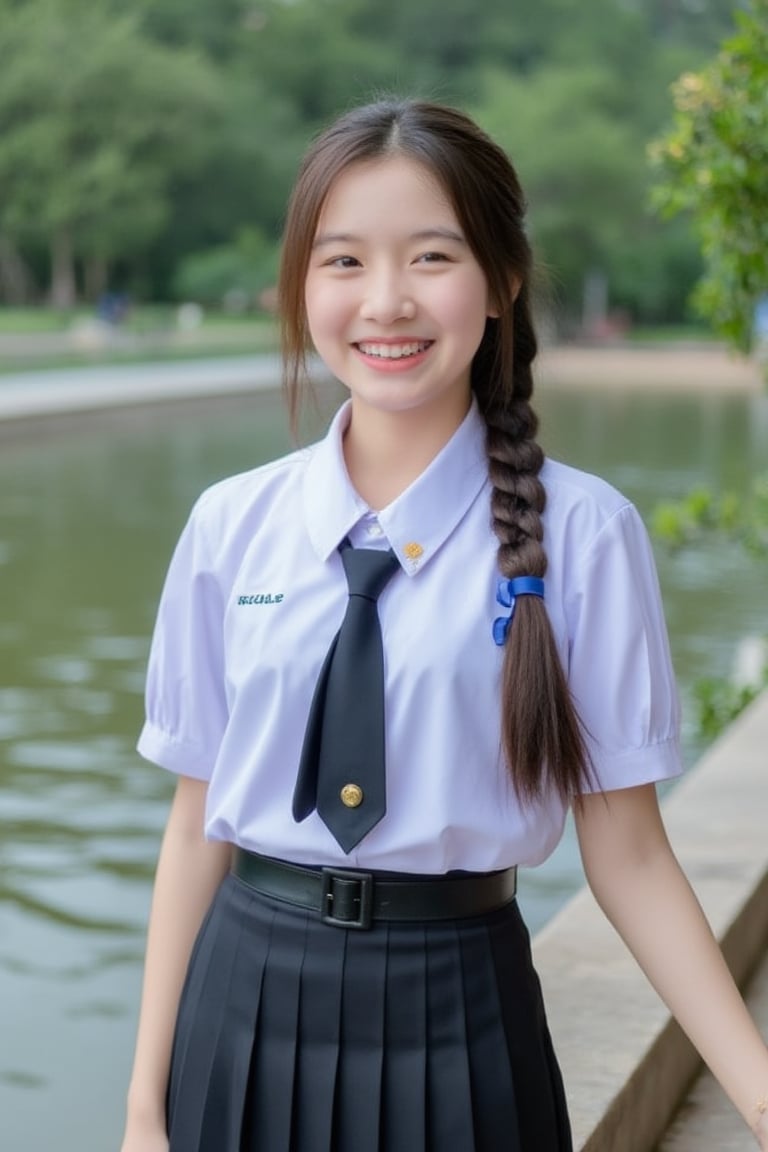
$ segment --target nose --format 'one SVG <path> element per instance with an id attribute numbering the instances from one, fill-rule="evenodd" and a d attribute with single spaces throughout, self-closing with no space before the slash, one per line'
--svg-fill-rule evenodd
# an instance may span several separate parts
<path id="1" fill-rule="evenodd" d="M 368 321 L 374 321 L 384 325 L 391 324 L 403 319 L 411 319 L 415 316 L 416 308 L 415 302 L 404 280 L 395 270 L 383 268 L 375 271 L 372 270 L 366 280 L 365 290 L 360 309 L 361 317 Z"/>

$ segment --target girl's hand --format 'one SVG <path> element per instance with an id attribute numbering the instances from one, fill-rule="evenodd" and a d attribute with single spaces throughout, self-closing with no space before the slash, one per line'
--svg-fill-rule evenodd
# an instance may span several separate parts
<path id="1" fill-rule="evenodd" d="M 768 1111 L 764 1111 L 759 1117 L 759 1120 L 754 1128 L 754 1132 L 759 1146 L 762 1152 L 768 1152 Z"/>

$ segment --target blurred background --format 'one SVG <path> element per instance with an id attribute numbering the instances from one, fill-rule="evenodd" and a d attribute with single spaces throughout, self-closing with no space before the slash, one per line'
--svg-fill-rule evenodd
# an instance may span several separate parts
<path id="1" fill-rule="evenodd" d="M 269 311 L 283 210 L 298 158 L 309 137 L 349 104 L 390 91 L 459 103 L 509 150 L 530 199 L 530 228 L 546 278 L 547 330 L 558 337 L 617 335 L 633 329 L 664 329 L 669 336 L 695 321 L 688 299 L 702 266 L 697 242 L 686 219 L 663 220 L 650 209 L 647 146 L 671 118 L 670 83 L 683 72 L 701 67 L 733 25 L 733 0 L 542 0 L 529 4 L 499 0 L 59 0 L 0 0 L 0 330 L 29 334 L 69 327 L 83 313 L 155 341 L 179 317 L 168 309 L 189 302 L 233 320 Z M 238 335 L 219 326 L 205 337 L 210 346 L 238 344 Z M 65 345 L 36 340 L 36 356 Z M 252 346 L 254 332 L 240 330 L 239 350 Z M 188 309 L 180 324 L 195 328 L 199 315 Z M 80 345 L 99 338 L 81 325 Z M 43 302 L 51 309 L 45 314 L 25 310 Z"/>
<path id="2" fill-rule="evenodd" d="M 652 530 L 683 704 L 685 761 L 691 768 L 713 737 L 767 681 L 768 401 L 758 354 L 768 335 L 765 205 L 768 201 L 768 4 L 704 0 L 0 0 L 0 1144 L 5 1152 L 117 1150 L 133 1043 L 151 879 L 172 781 L 135 755 L 149 637 L 169 552 L 197 494 L 217 478 L 271 458 L 290 447 L 276 367 L 271 388 L 234 397 L 213 385 L 206 400 L 107 409 L 117 361 L 139 381 L 161 381 L 169 362 L 202 357 L 214 382 L 228 364 L 252 365 L 276 350 L 274 292 L 283 211 L 300 154 L 311 136 L 347 106 L 385 92 L 421 96 L 462 105 L 510 152 L 530 201 L 529 226 L 540 266 L 538 320 L 544 348 L 537 386 L 543 443 L 550 454 L 606 477 L 636 502 Z M 522 904 L 532 930 L 538 930 L 583 882 L 571 827 L 554 857 L 522 882 Z M 5 401 L 33 387 L 66 393 L 81 377 L 103 392 L 104 406 L 61 422 L 9 420 Z M 322 394 L 319 425 L 340 397 L 332 386 Z M 739 33 L 734 20 L 748 9 L 758 22 Z"/>

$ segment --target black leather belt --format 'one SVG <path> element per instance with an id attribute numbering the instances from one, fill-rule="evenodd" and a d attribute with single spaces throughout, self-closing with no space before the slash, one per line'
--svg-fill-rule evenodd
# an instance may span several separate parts
<path id="1" fill-rule="evenodd" d="M 322 920 L 328 924 L 348 928 L 369 928 L 374 920 L 424 921 L 466 918 L 492 912 L 513 900 L 516 893 L 516 868 L 486 873 L 465 873 L 425 877 L 391 873 L 380 874 L 341 868 L 309 868 L 266 857 L 235 848 L 232 869 L 234 875 L 262 894 L 320 913 Z"/>

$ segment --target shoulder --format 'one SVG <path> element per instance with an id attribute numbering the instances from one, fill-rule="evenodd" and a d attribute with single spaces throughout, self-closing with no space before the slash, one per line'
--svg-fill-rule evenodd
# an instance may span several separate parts
<path id="1" fill-rule="evenodd" d="M 540 474 L 546 493 L 545 521 L 548 531 L 555 536 L 576 533 L 584 545 L 595 537 L 616 517 L 637 516 L 635 507 L 624 494 L 600 477 L 547 458 Z"/>
<path id="2" fill-rule="evenodd" d="M 610 599 L 608 585 L 621 583 L 636 590 L 641 583 L 654 590 L 657 584 L 651 541 L 639 511 L 625 495 L 601 478 L 548 459 L 540 475 L 548 496 L 543 521 L 545 528 L 545 549 L 551 562 L 547 572 L 554 583 L 560 584 L 563 596 L 568 597 L 587 587 Z"/>
<path id="3" fill-rule="evenodd" d="M 247 530 L 263 522 L 264 517 L 279 507 L 284 515 L 289 513 L 293 504 L 299 510 L 306 468 L 318 445 L 311 445 L 254 468 L 219 480 L 203 491 L 194 504 L 190 518 L 204 534 L 219 539 L 241 529 Z"/>
<path id="4" fill-rule="evenodd" d="M 554 460 L 547 457 L 540 476 L 547 492 L 548 507 L 552 506 L 562 512 L 572 508 L 589 509 L 597 515 L 609 518 L 622 509 L 630 505 L 630 501 L 617 489 L 600 477 Z"/>
<path id="5" fill-rule="evenodd" d="M 606 558 L 617 551 L 643 557 L 650 555 L 650 543 L 645 525 L 636 507 L 624 494 L 601 478 L 555 461 L 547 459 L 540 475 L 545 487 L 547 499 L 544 515 L 545 547 L 550 558 L 558 561 L 572 572 L 574 567 L 589 566 L 605 562 Z"/>
<path id="6" fill-rule="evenodd" d="M 315 443 L 309 447 L 298 449 L 284 456 L 256 467 L 227 477 L 215 482 L 202 492 L 195 505 L 202 513 L 219 513 L 231 506 L 239 507 L 242 501 L 257 501 L 265 495 L 269 496 L 299 479 L 317 447 Z"/>

